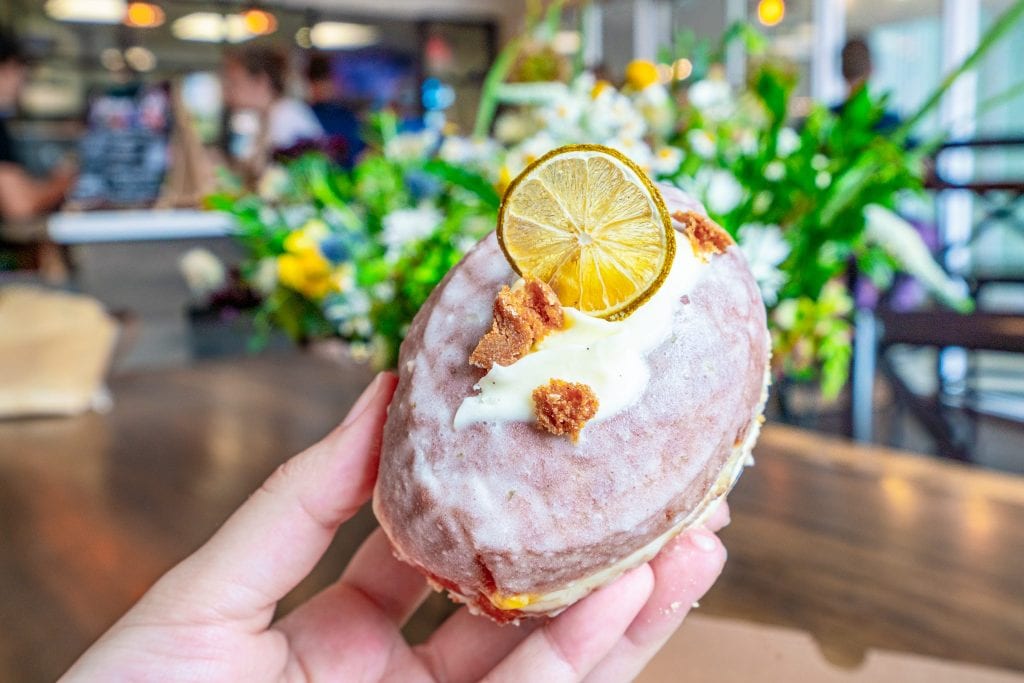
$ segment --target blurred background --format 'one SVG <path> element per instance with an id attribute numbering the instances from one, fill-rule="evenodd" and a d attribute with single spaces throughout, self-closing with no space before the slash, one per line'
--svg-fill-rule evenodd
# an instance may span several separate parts
<path id="1" fill-rule="evenodd" d="M 654 178 L 689 192 L 737 239 L 761 288 L 774 341 L 773 384 L 758 463 L 731 497 L 737 530 L 726 532 L 731 566 L 709 601 L 710 613 L 809 630 L 834 662 L 857 664 L 871 646 L 1024 670 L 1020 649 L 1024 491 L 1024 65 L 1024 0 L 260 0 L 1 0 L 0 5 L 0 591 L 0 680 L 50 680 L 170 566 L 196 547 L 273 468 L 333 426 L 376 369 L 393 368 L 408 324 L 435 285 L 474 243 L 493 229 L 502 191 L 527 164 L 559 145 L 592 142 L 620 149 Z M 341 534 L 320 569 L 284 603 L 286 610 L 331 581 L 375 521 L 366 509 Z M 420 639 L 451 611 L 447 601 L 433 600 L 407 631 Z"/>
<path id="2" fill-rule="evenodd" d="M 188 293 L 178 257 L 199 245 L 235 265 L 244 254 L 215 218 L 164 214 L 170 228 L 123 209 L 196 206 L 224 184 L 219 168 L 252 182 L 265 168 L 269 150 L 287 148 L 307 137 L 332 140 L 342 164 L 351 167 L 366 145 L 367 126 L 377 111 L 395 116 L 399 131 L 471 132 L 478 117 L 485 78 L 504 44 L 524 32 L 532 43 L 507 81 L 567 80 L 580 68 L 620 86 L 635 59 L 662 65 L 677 97 L 709 73 L 738 89 L 765 59 L 786 64 L 793 77 L 785 118 L 797 128 L 816 103 L 837 108 L 848 95 L 843 45 L 855 44 L 847 65 L 884 100 L 888 126 L 909 118 L 976 47 L 997 18 L 1013 6 L 1009 0 L 904 0 L 884 4 L 855 0 L 608 1 L 559 5 L 557 16 L 544 18 L 542 4 L 475 0 L 389 3 L 385 14 L 371 2 L 130 2 L 118 0 L 7 0 L 0 14 L 24 66 L 23 85 L 3 104 L 11 164 L 38 180 L 36 205 L 6 210 L 0 235 L 0 264 L 6 280 L 40 278 L 96 297 L 107 309 L 131 316 L 132 342 L 115 359 L 115 370 L 186 364 L 197 354 Z M 1024 266 L 1019 196 L 1024 175 L 1024 100 L 1014 67 L 1024 55 L 1024 30 L 1008 31 L 916 121 L 910 141 L 943 140 L 931 153 L 928 186 L 902 214 L 912 217 L 932 252 L 975 295 L 980 307 L 1015 308 L 1024 298 L 1019 282 Z M 954 345 L 910 347 L 882 338 L 890 365 L 905 369 L 893 411 L 881 410 L 894 396 L 883 382 L 870 403 L 866 367 L 859 383 L 861 411 L 855 427 L 852 404 L 837 410 L 793 387 L 779 418 L 917 450 L 969 458 L 993 467 L 1014 470 L 1023 467 L 1003 419 L 1020 420 L 1020 363 L 998 348 L 969 353 Z M 764 38 L 756 52 L 737 38 L 719 55 L 712 47 L 743 21 Z M 267 144 L 263 97 L 286 104 L 272 118 L 287 121 Z M 257 93 L 269 70 L 280 93 Z M 939 405 L 957 409 L 940 424 L 931 419 Z M 500 113 L 515 112 L 515 96 L 501 103 Z M 913 395 L 930 396 L 932 404 L 914 404 Z"/>

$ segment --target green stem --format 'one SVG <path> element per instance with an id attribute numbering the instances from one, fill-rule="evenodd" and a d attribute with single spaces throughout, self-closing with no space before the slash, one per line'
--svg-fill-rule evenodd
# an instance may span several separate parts
<path id="1" fill-rule="evenodd" d="M 543 19 L 538 19 L 536 14 L 527 17 L 525 30 L 521 35 L 511 40 L 499 53 L 485 78 L 481 98 L 473 131 L 473 137 L 480 138 L 488 136 L 498 105 L 501 86 L 511 70 L 526 36 L 532 35 L 539 22 L 542 20 L 551 40 L 559 27 L 565 0 L 557 0 L 544 12 Z"/>
<path id="2" fill-rule="evenodd" d="M 1024 80 L 981 102 L 977 106 L 973 116 L 977 117 L 1024 93 Z M 918 142 L 908 154 L 916 161 L 920 161 L 927 157 L 932 156 L 947 140 L 946 132 L 941 132 L 922 142 Z M 957 121 L 948 127 L 955 129 L 959 127 L 961 121 Z M 962 121 L 967 122 L 968 118 Z"/>
<path id="3" fill-rule="evenodd" d="M 577 30 L 580 37 L 580 43 L 579 48 L 573 57 L 573 61 L 572 76 L 574 80 L 586 69 L 585 59 L 585 54 L 588 42 L 591 38 L 588 34 L 587 27 L 588 23 L 586 19 L 589 11 L 591 11 L 591 0 L 587 0 L 578 7 L 577 13 L 578 17 Z"/>
<path id="4" fill-rule="evenodd" d="M 479 138 L 487 137 L 497 109 L 500 86 L 504 81 L 511 69 L 523 41 L 522 37 L 518 37 L 511 40 L 501 51 L 495 60 L 485 79 L 473 132 L 474 137 Z"/>
<path id="5" fill-rule="evenodd" d="M 980 102 L 976 108 L 976 115 L 981 115 L 1005 103 L 1014 99 L 1024 93 L 1024 79 L 1003 91 Z"/>
<path id="6" fill-rule="evenodd" d="M 938 105 L 942 98 L 960 76 L 976 67 L 984 56 L 1024 15 L 1024 0 L 1017 0 L 1007 11 L 1000 15 L 982 37 L 974 51 L 956 68 L 945 77 L 938 87 L 912 116 L 905 121 L 893 134 L 893 140 L 898 144 L 905 143 L 913 128 Z"/>

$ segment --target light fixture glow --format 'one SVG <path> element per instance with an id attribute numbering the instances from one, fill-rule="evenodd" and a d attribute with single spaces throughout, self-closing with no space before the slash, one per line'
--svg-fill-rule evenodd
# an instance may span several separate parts
<path id="1" fill-rule="evenodd" d="M 254 34 L 247 29 L 244 18 L 236 14 L 226 15 L 210 12 L 195 12 L 176 19 L 171 26 L 172 33 L 177 39 L 196 42 L 221 42 L 226 40 L 235 44 L 252 38 Z"/>
<path id="2" fill-rule="evenodd" d="M 121 23 L 125 16 L 127 7 L 125 0 L 46 0 L 45 11 L 50 17 L 57 20 L 70 22 L 112 24 Z"/>
<path id="3" fill-rule="evenodd" d="M 219 42 L 224 39 L 226 29 L 223 15 L 209 12 L 196 12 L 178 18 L 172 23 L 171 30 L 173 35 L 178 38 L 184 40 L 203 42 Z"/>
<path id="4" fill-rule="evenodd" d="M 226 39 L 232 43 L 239 43 L 253 38 L 254 34 L 247 28 L 245 20 L 243 16 L 238 14 L 231 14 L 223 17 L 224 21 Z"/>
<path id="5" fill-rule="evenodd" d="M 319 22 L 310 29 L 310 41 L 313 46 L 322 49 L 351 49 L 371 45 L 377 42 L 379 33 L 377 28 L 373 26 L 344 22 Z"/>
<path id="6" fill-rule="evenodd" d="M 125 60 L 130 67 L 136 71 L 141 72 L 145 72 L 152 71 L 156 66 L 157 60 L 155 54 L 150 50 L 142 46 L 135 45 L 126 49 L 124 55 Z"/>
<path id="7" fill-rule="evenodd" d="M 308 49 L 312 47 L 311 37 L 310 36 L 311 32 L 309 27 L 304 27 L 297 29 L 295 36 L 295 40 L 298 46 L 304 49 Z"/>
<path id="8" fill-rule="evenodd" d="M 128 5 L 126 15 L 124 21 L 126 25 L 138 28 L 151 28 L 159 26 L 163 24 L 165 19 L 165 15 L 162 9 L 157 5 L 147 2 L 132 2 Z"/>
<path id="9" fill-rule="evenodd" d="M 759 22 L 763 25 L 768 27 L 777 25 L 782 21 L 785 15 L 785 4 L 784 0 L 760 0 L 757 6 L 757 15 Z"/>
<path id="10" fill-rule="evenodd" d="M 267 35 L 273 33 L 277 28 L 277 20 L 275 16 L 267 11 L 256 9 L 251 9 L 242 13 L 242 17 L 244 25 L 247 31 L 255 35 Z"/>

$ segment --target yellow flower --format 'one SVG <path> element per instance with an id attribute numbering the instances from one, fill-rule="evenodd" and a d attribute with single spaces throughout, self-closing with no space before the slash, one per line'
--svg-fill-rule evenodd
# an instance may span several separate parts
<path id="1" fill-rule="evenodd" d="M 310 219 L 302 228 L 291 233 L 285 238 L 283 245 L 286 251 L 295 254 L 300 254 L 309 251 L 319 251 L 319 241 L 326 237 L 329 232 L 326 225 L 321 221 L 317 219 Z"/>
<path id="2" fill-rule="evenodd" d="M 652 62 L 645 60 L 634 60 L 628 64 L 625 72 L 626 82 L 629 86 L 638 91 L 643 89 L 659 81 L 659 74 L 657 66 Z"/>
<path id="3" fill-rule="evenodd" d="M 288 253 L 280 255 L 277 260 L 278 279 L 280 283 L 313 300 L 319 300 L 332 291 L 337 291 L 338 283 L 334 277 L 329 263 L 317 249 L 308 249 L 298 253 Z"/>
<path id="4" fill-rule="evenodd" d="M 612 88 L 611 84 L 605 80 L 599 80 L 595 82 L 595 83 L 591 91 L 591 98 L 596 99 L 604 92 Z"/>
<path id="5" fill-rule="evenodd" d="M 497 184 L 497 189 L 499 194 L 503 194 L 508 187 L 512 180 L 512 174 L 507 164 L 503 164 L 499 171 L 499 176 Z"/>
<path id="6" fill-rule="evenodd" d="M 318 250 L 316 242 L 303 230 L 298 230 L 289 234 L 285 239 L 283 243 L 284 249 L 291 254 L 300 254 L 312 250 Z"/>

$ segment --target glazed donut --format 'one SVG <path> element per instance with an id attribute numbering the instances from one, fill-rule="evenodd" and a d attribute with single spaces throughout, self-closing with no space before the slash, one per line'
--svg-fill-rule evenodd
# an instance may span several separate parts
<path id="1" fill-rule="evenodd" d="M 751 457 L 767 395 L 770 346 L 764 305 L 746 261 L 726 233 L 709 221 L 700 204 L 674 187 L 659 187 L 677 231 L 677 250 L 669 275 L 655 295 L 622 322 L 583 321 L 578 311 L 565 332 L 556 331 L 522 360 L 486 371 L 469 363 L 471 354 L 494 323 L 493 302 L 502 287 L 518 281 L 492 233 L 481 241 L 445 278 L 416 316 L 401 347 L 398 384 L 385 426 L 373 508 L 398 557 L 419 569 L 437 589 L 500 622 L 554 614 L 655 555 L 673 536 L 705 519 L 730 490 Z M 539 429 L 528 388 L 549 379 L 583 380 L 596 391 L 598 409 L 572 439 Z"/>

